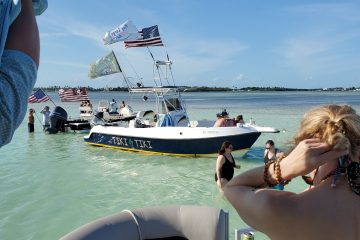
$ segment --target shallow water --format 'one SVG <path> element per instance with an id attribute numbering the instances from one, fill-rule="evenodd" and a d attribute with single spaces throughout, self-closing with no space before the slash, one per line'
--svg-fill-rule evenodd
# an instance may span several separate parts
<path id="1" fill-rule="evenodd" d="M 190 204 L 211 206 L 228 210 L 230 215 L 230 239 L 234 239 L 234 228 L 247 227 L 232 207 L 219 193 L 214 180 L 215 158 L 190 158 L 137 154 L 111 149 L 96 147 L 85 144 L 82 138 L 84 134 L 66 134 L 48 135 L 43 133 L 39 122 L 35 122 L 35 134 L 27 134 L 26 119 L 19 128 L 10 144 L 0 149 L 0 239 L 57 239 L 75 228 L 92 220 L 126 209 L 133 209 L 147 206 L 177 204 Z M 233 92 L 229 93 L 185 93 L 183 96 L 191 119 L 215 119 L 215 114 L 226 108 L 232 117 L 242 113 L 247 122 L 251 117 L 260 125 L 277 127 L 282 132 L 275 134 L 262 134 L 248 153 L 243 158 L 235 160 L 242 165 L 241 170 L 235 170 L 236 174 L 262 164 L 263 145 L 267 139 L 273 139 L 278 147 L 285 150 L 298 125 L 303 114 L 313 106 L 331 103 L 350 104 L 360 113 L 360 92 L 339 92 L 327 93 L 317 92 L 273 93 Z M 140 109 L 144 103 L 140 100 L 142 96 L 130 96 L 126 93 L 89 93 L 94 105 L 101 99 L 110 99 L 115 98 L 119 101 L 124 100 L 136 109 Z M 79 103 L 60 103 L 56 93 L 48 93 L 55 103 L 65 108 L 73 118 L 78 116 Z M 286 189 L 300 193 L 305 187 L 300 179 L 294 179 Z M 32 104 L 38 113 L 46 104 L 53 108 L 49 102 L 45 104 Z M 269 239 L 261 233 L 256 233 L 256 239 Z M 148 103 L 151 104 L 153 100 L 149 99 Z"/>

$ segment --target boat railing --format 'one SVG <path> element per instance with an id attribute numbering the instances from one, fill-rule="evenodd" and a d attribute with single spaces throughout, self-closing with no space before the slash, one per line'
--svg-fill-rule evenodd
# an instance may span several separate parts
<path id="1" fill-rule="evenodd" d="M 159 60 L 155 61 L 155 64 L 158 66 L 167 66 L 172 65 L 172 61 L 164 61 Z"/>
<path id="2" fill-rule="evenodd" d="M 131 93 L 150 93 L 161 94 L 165 94 L 171 92 L 178 92 L 179 88 L 178 87 L 170 86 L 160 86 L 158 87 L 148 87 L 130 88 L 129 91 Z"/>
<path id="3" fill-rule="evenodd" d="M 100 102 L 99 100 L 97 111 L 100 112 L 107 112 L 109 108 L 109 102 L 105 100 L 101 100 Z"/>

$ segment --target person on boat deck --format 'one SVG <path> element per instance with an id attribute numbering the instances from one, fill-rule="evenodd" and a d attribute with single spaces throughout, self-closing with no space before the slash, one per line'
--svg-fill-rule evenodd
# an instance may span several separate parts
<path id="1" fill-rule="evenodd" d="M 269 161 L 267 165 L 254 168 L 235 177 L 224 187 L 224 194 L 243 220 L 253 228 L 265 233 L 269 238 L 277 240 L 300 239 L 314 240 L 323 239 L 342 239 L 355 240 L 360 239 L 360 231 L 358 231 L 360 224 L 360 186 L 359 182 L 360 176 L 360 117 L 353 108 L 348 105 L 324 105 L 311 110 L 305 114 L 293 141 L 295 147 L 288 156 L 273 161 Z M 310 186 L 308 190 L 298 193 L 268 189 L 264 188 L 265 185 L 272 186 L 279 183 L 286 183 L 299 176 L 304 176 L 303 178 Z"/>
<path id="2" fill-rule="evenodd" d="M 233 178 L 234 172 L 234 168 L 240 168 L 240 165 L 237 165 L 231 153 L 233 149 L 233 147 L 231 143 L 227 141 L 225 141 L 222 145 L 219 151 L 219 154 L 216 161 L 215 178 L 216 183 L 219 188 L 220 192 L 223 192 L 223 187 Z"/>
<path id="3" fill-rule="evenodd" d="M 265 143 L 264 160 L 264 164 L 265 164 L 270 161 L 275 160 L 280 157 L 281 157 L 285 156 L 283 152 L 277 148 L 276 149 L 275 144 L 273 140 L 267 140 L 266 145 Z M 282 190 L 284 189 L 284 185 L 280 184 L 278 184 L 273 188 L 276 189 Z"/>
<path id="4" fill-rule="evenodd" d="M 117 108 L 115 99 L 111 99 L 113 100 L 110 102 L 109 111 L 109 113 L 117 113 Z"/>
<path id="5" fill-rule="evenodd" d="M 239 124 L 237 123 L 241 124 L 245 124 L 245 121 L 243 119 L 243 115 L 238 115 L 235 119 L 235 124 Z"/>
<path id="6" fill-rule="evenodd" d="M 120 104 L 120 108 L 122 108 L 126 107 L 125 101 L 122 101 L 121 106 Z"/>
<path id="7" fill-rule="evenodd" d="M 227 120 L 229 116 L 225 108 L 222 112 L 222 113 L 216 115 L 217 117 L 216 123 L 215 121 L 213 128 L 214 127 L 225 127 L 229 124 L 227 124 Z"/>
<path id="8" fill-rule="evenodd" d="M 92 108 L 92 104 L 91 104 L 90 100 L 85 100 L 83 101 L 82 101 L 80 106 L 83 107 L 88 107 Z"/>
<path id="9" fill-rule="evenodd" d="M 47 127 L 48 129 L 50 126 L 50 110 L 49 106 L 45 106 L 45 108 L 40 112 L 43 116 L 42 120 L 43 130 L 44 131 L 45 131 Z"/>
<path id="10" fill-rule="evenodd" d="M 0 120 L 0 148 L 10 142 L 15 131 L 22 122 L 26 114 L 28 98 L 36 81 L 39 62 L 40 45 L 39 36 L 35 15 L 39 15 L 47 8 L 47 1 L 43 0 L 39 0 L 35 6 L 31 0 L 21 0 L 17 1 L 11 0 L 2 0 L 0 6 L 0 63 Z"/>

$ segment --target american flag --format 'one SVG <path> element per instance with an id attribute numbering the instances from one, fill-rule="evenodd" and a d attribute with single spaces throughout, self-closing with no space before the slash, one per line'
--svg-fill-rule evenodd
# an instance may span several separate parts
<path id="1" fill-rule="evenodd" d="M 136 47 L 155 46 L 163 46 L 162 40 L 161 40 L 159 32 L 158 27 L 156 24 L 155 26 L 144 28 L 140 31 L 139 32 L 142 37 L 142 38 L 132 41 L 124 41 L 125 47 L 126 48 Z"/>
<path id="2" fill-rule="evenodd" d="M 37 91 L 32 94 L 28 97 L 28 103 L 40 103 L 49 101 L 50 99 L 44 92 L 42 89 L 38 89 Z"/>
<path id="3" fill-rule="evenodd" d="M 89 98 L 87 94 L 86 88 L 71 88 L 67 89 L 60 89 L 58 93 L 61 101 L 64 102 L 73 102 L 89 100 Z"/>

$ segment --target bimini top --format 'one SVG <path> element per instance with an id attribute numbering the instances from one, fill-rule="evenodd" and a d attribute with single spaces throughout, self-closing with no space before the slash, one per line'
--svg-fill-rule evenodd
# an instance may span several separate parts
<path id="1" fill-rule="evenodd" d="M 131 93 L 163 93 L 174 92 L 178 92 L 180 89 L 180 87 L 174 86 L 161 86 L 159 87 L 148 87 L 130 88 L 129 91 Z"/>

